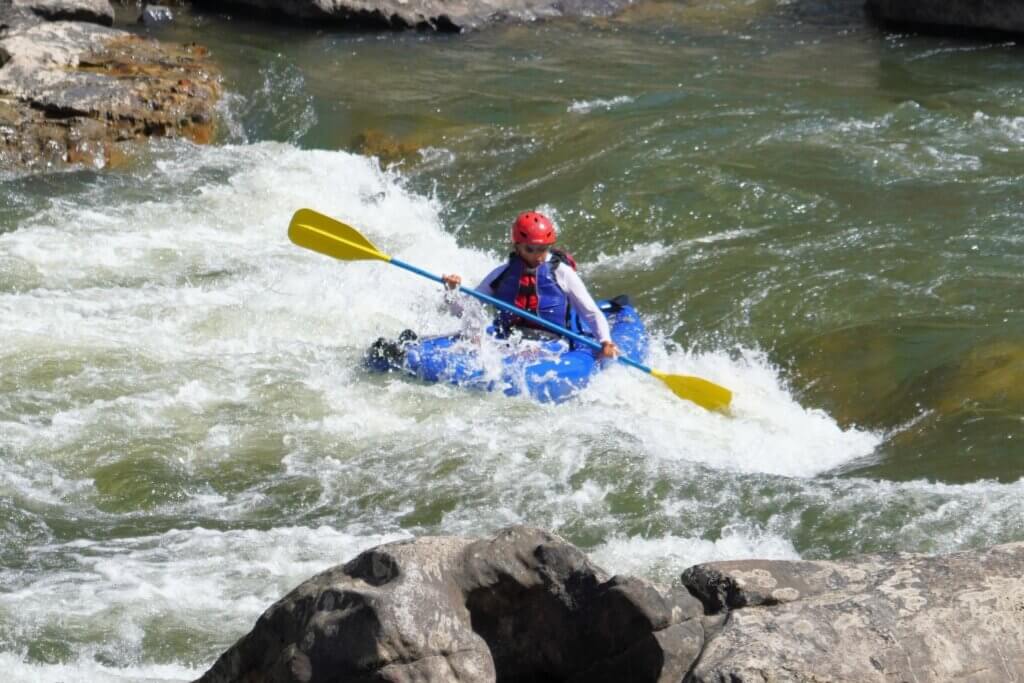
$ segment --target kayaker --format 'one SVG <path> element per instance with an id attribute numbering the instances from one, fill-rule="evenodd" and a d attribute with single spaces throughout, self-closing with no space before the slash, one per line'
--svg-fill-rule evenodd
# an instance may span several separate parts
<path id="1" fill-rule="evenodd" d="M 512 252 L 508 262 L 497 267 L 486 276 L 476 289 L 531 313 L 560 326 L 571 328 L 571 315 L 574 310 L 602 346 L 601 357 L 613 358 L 619 354 L 619 349 L 612 340 L 607 320 L 575 270 L 575 262 L 565 252 L 552 248 L 556 241 L 556 231 L 552 221 L 541 213 L 529 211 L 519 215 L 511 227 Z M 500 312 L 497 321 L 498 331 L 506 334 L 514 329 L 544 329 L 535 323 L 514 314 Z M 441 277 L 447 288 L 453 290 L 462 284 L 461 276 L 447 273 Z M 454 313 L 459 314 L 462 310 L 454 303 Z"/>

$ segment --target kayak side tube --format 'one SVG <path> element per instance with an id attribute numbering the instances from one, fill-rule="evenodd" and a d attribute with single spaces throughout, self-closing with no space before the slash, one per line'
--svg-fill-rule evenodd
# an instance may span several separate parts
<path id="1" fill-rule="evenodd" d="M 588 384 L 591 376 L 609 363 L 598 358 L 599 352 L 588 347 L 571 349 L 566 341 L 557 339 L 541 343 L 538 352 L 545 357 L 533 362 L 519 354 L 512 354 L 501 360 L 503 366 L 500 378 L 486 371 L 476 347 L 456 334 L 422 339 L 411 340 L 407 331 L 405 342 L 395 343 L 378 340 L 367 355 L 367 365 L 376 370 L 400 370 L 428 382 L 445 382 L 477 390 L 500 391 L 509 396 L 527 394 L 538 401 L 558 403 L 568 399 Z M 648 343 L 645 327 L 626 296 L 611 300 L 598 302 L 608 319 L 613 339 L 623 354 L 635 359 L 646 358 Z"/>

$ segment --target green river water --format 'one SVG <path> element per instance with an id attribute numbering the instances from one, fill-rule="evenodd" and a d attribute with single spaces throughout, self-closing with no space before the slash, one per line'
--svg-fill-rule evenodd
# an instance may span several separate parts
<path id="1" fill-rule="evenodd" d="M 213 147 L 159 141 L 128 167 L 0 178 L 0 665 L 18 680 L 187 680 L 200 674 L 276 598 L 307 576 L 378 542 L 426 533 L 484 534 L 511 523 L 535 524 L 562 534 L 610 569 L 668 581 L 695 561 L 745 557 L 820 558 L 897 550 L 940 552 L 1024 539 L 1024 79 L 1024 53 L 1015 42 L 889 33 L 866 23 L 856 1 L 699 0 L 642 4 L 615 18 L 505 26 L 465 35 L 325 31 L 183 11 L 160 39 L 207 44 L 225 76 L 222 136 Z M 409 327 L 437 333 L 460 325 L 442 311 L 437 287 L 384 265 L 335 263 L 289 246 L 284 233 L 291 213 L 306 205 L 358 225 L 386 251 L 428 269 L 479 278 L 503 256 L 509 221 L 525 208 L 549 212 L 595 295 L 631 294 L 654 337 L 653 366 L 707 377 L 737 392 L 733 417 L 706 414 L 625 367 L 606 372 L 577 400 L 551 407 L 367 373 L 358 360 L 372 339 Z"/>

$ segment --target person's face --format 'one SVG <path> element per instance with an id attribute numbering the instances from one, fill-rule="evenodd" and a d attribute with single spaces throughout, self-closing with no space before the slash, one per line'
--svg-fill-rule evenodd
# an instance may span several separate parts
<path id="1" fill-rule="evenodd" d="M 546 260 L 549 249 L 549 245 L 535 245 L 515 244 L 517 254 L 526 262 L 529 267 L 536 268 Z"/>

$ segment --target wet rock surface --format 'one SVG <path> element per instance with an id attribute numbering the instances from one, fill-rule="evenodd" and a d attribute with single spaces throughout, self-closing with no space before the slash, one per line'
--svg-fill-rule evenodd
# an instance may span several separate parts
<path id="1" fill-rule="evenodd" d="M 201 679 L 201 683 L 354 681 L 519 682 L 534 681 L 633 683 L 812 681 L 817 683 L 855 681 L 1003 681 L 1024 679 L 1024 543 L 937 557 L 915 555 L 865 556 L 839 562 L 754 560 L 697 565 L 686 570 L 678 587 L 662 587 L 634 577 L 608 575 L 571 544 L 538 528 L 512 527 L 487 540 L 436 537 L 383 545 L 307 580 L 261 615 L 254 629 L 229 649 Z"/>
<path id="2" fill-rule="evenodd" d="M 840 562 L 737 561 L 694 566 L 683 573 L 683 581 L 711 613 L 725 616 L 723 626 L 708 641 L 689 679 L 696 683 L 726 681 L 919 681 L 971 681 L 975 683 L 1024 680 L 1024 544 L 1014 544 L 938 557 L 914 555 L 866 556 Z"/>
<path id="3" fill-rule="evenodd" d="M 866 7 L 870 14 L 880 21 L 921 26 L 1019 33 L 1024 33 L 1024 0 L 867 0 Z"/>
<path id="4" fill-rule="evenodd" d="M 507 21 L 531 21 L 564 17 L 604 16 L 617 12 L 630 4 L 632 0 L 197 0 L 197 6 L 246 8 L 260 12 L 281 15 L 300 20 L 327 21 L 333 23 L 397 29 L 413 28 L 443 31 L 456 31 L 481 28 L 487 25 Z"/>
<path id="5" fill-rule="evenodd" d="M 33 9 L 0 0 L 0 170 L 40 170 L 74 162 L 102 167 L 123 158 L 128 142 L 151 136 L 181 136 L 200 143 L 209 142 L 215 132 L 215 105 L 221 93 L 218 73 L 208 60 L 205 49 L 198 46 L 167 45 L 95 23 L 76 21 L 44 21 Z"/>
<path id="6" fill-rule="evenodd" d="M 146 5 L 143 9 L 138 21 L 147 26 L 158 26 L 172 23 L 174 19 L 173 11 L 170 7 L 157 5 Z"/>
<path id="7" fill-rule="evenodd" d="M 26 9 L 47 21 L 78 21 L 95 23 L 112 27 L 114 20 L 114 10 L 109 0 L 13 0 L 13 6 Z"/>
<path id="8" fill-rule="evenodd" d="M 398 138 L 375 129 L 367 129 L 356 135 L 352 141 L 351 146 L 353 150 L 360 154 L 376 157 L 385 165 L 414 161 L 420 155 L 421 145 L 411 140 Z"/>

